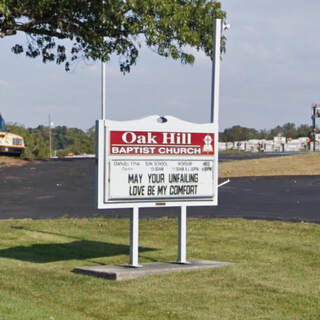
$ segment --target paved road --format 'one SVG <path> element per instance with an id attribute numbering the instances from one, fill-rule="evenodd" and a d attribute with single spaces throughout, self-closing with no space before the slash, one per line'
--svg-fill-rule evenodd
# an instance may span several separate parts
<path id="1" fill-rule="evenodd" d="M 94 159 L 76 160 L 53 161 L 34 163 L 21 167 L 0 168 L 0 219 L 17 218 L 54 218 L 63 216 L 84 217 L 102 216 L 107 217 L 127 217 L 130 210 L 107 210 L 99 211 L 94 209 Z M 311 221 L 320 223 L 320 176 L 313 177 L 288 177 L 266 178 L 242 178 L 232 179 L 230 183 L 220 188 L 218 207 L 194 207 L 188 209 L 188 216 L 199 217 L 239 217 L 263 219 L 274 219 L 294 221 Z M 147 216 L 159 217 L 164 216 L 175 216 L 178 212 L 178 208 L 153 208 L 151 209 L 141 209 L 142 217 Z"/>

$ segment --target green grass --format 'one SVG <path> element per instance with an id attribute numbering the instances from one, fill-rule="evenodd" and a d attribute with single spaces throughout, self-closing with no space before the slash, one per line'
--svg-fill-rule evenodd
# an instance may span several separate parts
<path id="1" fill-rule="evenodd" d="M 202 319 L 282 319 L 320 319 L 320 226 L 313 224 L 219 219 L 215 220 L 188 219 L 188 258 L 234 262 L 233 266 L 196 272 L 164 274 L 122 282 L 117 282 L 71 273 L 73 267 L 108 264 L 124 264 L 128 262 L 129 222 L 125 219 L 114 220 L 92 219 L 60 219 L 56 220 L 6 220 L 0 222 L 0 319 L 75 319 L 79 320 L 102 319 Z M 175 260 L 177 249 L 177 221 L 173 219 L 140 220 L 140 262 L 165 261 Z"/>

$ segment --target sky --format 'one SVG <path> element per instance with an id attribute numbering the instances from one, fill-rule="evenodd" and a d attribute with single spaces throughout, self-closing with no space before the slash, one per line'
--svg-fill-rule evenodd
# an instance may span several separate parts
<path id="1" fill-rule="evenodd" d="M 311 104 L 320 101 L 320 27 L 319 22 L 320 0 L 244 0 L 221 0 L 222 7 L 227 13 L 227 22 L 231 27 L 225 34 L 227 38 L 227 51 L 221 62 L 219 126 L 220 131 L 238 125 L 259 129 L 269 129 L 292 121 L 298 126 L 302 124 L 311 124 Z M 66 72 L 63 65 L 53 63 L 43 64 L 40 58 L 32 59 L 11 53 L 11 47 L 18 42 L 25 41 L 25 35 L 0 38 L 0 111 L 7 122 L 14 122 L 29 127 L 48 124 L 48 116 L 51 115 L 54 126 L 63 125 L 85 129 L 92 127 L 101 114 L 101 63 L 79 62 L 73 65 L 70 72 Z M 155 114 L 160 115 L 171 115 L 190 122 L 206 123 L 210 120 L 211 61 L 202 53 L 196 53 L 196 63 L 192 66 L 182 65 L 178 62 L 159 57 L 148 49 L 144 48 L 130 74 L 123 76 L 119 69 L 117 56 L 107 66 L 106 94 L 107 98 L 107 118 L 113 120 L 132 120 Z"/>

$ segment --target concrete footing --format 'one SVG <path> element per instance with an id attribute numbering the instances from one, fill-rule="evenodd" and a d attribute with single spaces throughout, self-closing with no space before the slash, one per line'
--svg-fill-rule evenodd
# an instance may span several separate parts
<path id="1" fill-rule="evenodd" d="M 78 273 L 104 278 L 111 280 L 115 280 L 120 281 L 133 279 L 144 276 L 157 274 L 164 273 L 174 272 L 193 271 L 198 271 L 204 269 L 217 268 L 232 265 L 232 263 L 226 262 L 222 262 L 203 260 L 192 260 L 186 264 L 181 264 L 173 262 L 166 262 L 146 263 L 141 266 L 143 267 L 137 268 L 131 267 L 127 265 L 113 266 L 101 266 L 79 267 L 74 269 L 73 272 Z"/>

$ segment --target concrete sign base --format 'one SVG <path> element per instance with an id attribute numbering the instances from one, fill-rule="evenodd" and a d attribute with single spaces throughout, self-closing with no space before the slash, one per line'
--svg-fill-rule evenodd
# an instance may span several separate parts
<path id="1" fill-rule="evenodd" d="M 203 260 L 192 260 L 185 264 L 182 264 L 174 262 L 163 262 L 149 263 L 143 264 L 143 267 L 139 268 L 135 268 L 128 266 L 124 265 L 116 266 L 95 266 L 74 268 L 73 272 L 78 273 L 104 278 L 111 280 L 123 281 L 133 279 L 140 277 L 162 273 L 176 272 L 189 271 L 198 271 L 204 269 L 216 268 L 233 265 L 232 263 L 226 262 L 222 262 Z"/>

